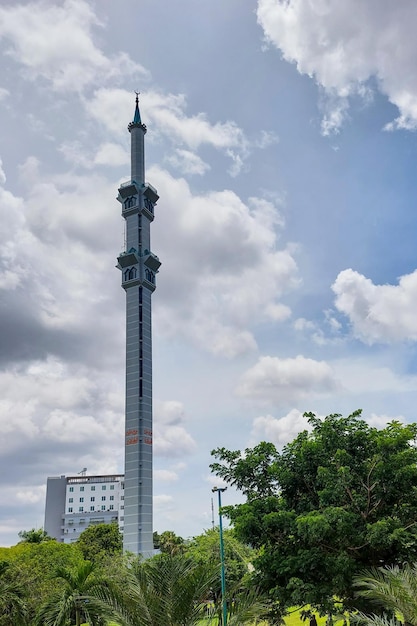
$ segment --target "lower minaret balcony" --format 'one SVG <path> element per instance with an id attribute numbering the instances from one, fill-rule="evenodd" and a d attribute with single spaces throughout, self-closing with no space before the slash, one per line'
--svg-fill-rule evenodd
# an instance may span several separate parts
<path id="1" fill-rule="evenodd" d="M 153 253 L 148 251 L 149 250 L 145 250 L 144 255 L 144 262 L 145 266 L 154 272 L 157 272 L 161 264 L 158 257 L 154 254 Z"/>
<path id="2" fill-rule="evenodd" d="M 118 263 L 116 267 L 123 270 L 123 269 L 136 264 L 139 262 L 139 255 L 135 248 L 131 248 L 129 251 L 123 252 L 118 256 Z"/>

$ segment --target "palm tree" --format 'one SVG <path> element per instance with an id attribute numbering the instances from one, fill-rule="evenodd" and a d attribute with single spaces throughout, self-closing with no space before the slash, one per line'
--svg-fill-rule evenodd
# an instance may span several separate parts
<path id="1" fill-rule="evenodd" d="M 122 618 L 124 623 L 135 626 L 194 626 L 203 619 L 217 619 L 218 614 L 211 602 L 211 590 L 218 577 L 218 567 L 208 567 L 180 554 L 162 554 L 144 562 L 136 561 L 131 566 L 129 583 L 125 587 L 123 597 L 119 598 L 119 606 L 124 605 Z M 262 607 L 257 594 L 250 594 L 246 598 L 242 595 L 230 611 L 230 626 L 252 621 L 260 612 Z"/>
<path id="2" fill-rule="evenodd" d="M 62 586 L 59 591 L 55 592 L 41 608 L 38 615 L 37 622 L 40 626 L 67 626 L 75 622 L 75 626 L 79 626 L 84 622 L 88 622 L 92 626 L 103 626 L 118 614 L 112 604 L 112 595 L 110 587 L 105 579 L 99 572 L 96 565 L 88 561 L 84 561 L 74 570 L 63 567 L 58 568 L 55 577 L 62 580 Z"/>
<path id="3" fill-rule="evenodd" d="M 371 626 L 397 626 L 402 622 L 413 626 L 417 626 L 417 565 L 405 565 L 401 567 L 395 566 L 369 570 L 356 578 L 354 584 L 357 589 L 357 596 L 369 601 L 387 613 L 381 615 L 374 614 L 370 615 L 360 612 L 358 616 L 360 620 L 365 622 Z"/>
<path id="4" fill-rule="evenodd" d="M 14 580 L 8 574 L 9 565 L 5 562 L 0 562 L 0 626 L 21 626 L 27 623 L 27 617 L 28 613 L 25 598 L 25 594 L 23 588 Z"/>

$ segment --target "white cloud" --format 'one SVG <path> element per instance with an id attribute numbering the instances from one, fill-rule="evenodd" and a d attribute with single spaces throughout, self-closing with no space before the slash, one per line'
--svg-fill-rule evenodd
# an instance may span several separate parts
<path id="1" fill-rule="evenodd" d="M 166 161 L 185 175 L 203 174 L 210 169 L 210 165 L 201 159 L 195 152 L 203 146 L 209 146 L 223 153 L 233 161 L 228 171 L 231 176 L 236 176 L 240 173 L 253 149 L 264 149 L 277 141 L 276 135 L 268 131 L 260 131 L 260 136 L 250 141 L 243 130 L 233 121 L 211 123 L 203 111 L 193 115 L 187 114 L 187 101 L 184 94 L 163 93 L 150 89 L 140 95 L 141 117 L 152 130 L 152 141 L 157 141 L 162 138 L 175 145 L 175 152 L 166 157 Z M 95 91 L 92 98 L 83 102 L 89 115 L 105 126 L 107 130 L 119 138 L 125 131 L 120 124 L 120 119 L 130 119 L 132 114 L 132 94 L 120 88 L 100 88 Z"/>
<path id="2" fill-rule="evenodd" d="M 153 472 L 155 480 L 162 482 L 169 482 L 169 483 L 177 481 L 179 477 L 177 473 L 171 470 L 162 469 L 158 469 Z"/>
<path id="3" fill-rule="evenodd" d="M 0 157 L 0 185 L 3 185 L 6 181 L 6 176 L 4 172 L 3 167 L 2 159 Z"/>
<path id="4" fill-rule="evenodd" d="M 252 331 L 253 326 L 267 319 L 282 321 L 289 317 L 290 309 L 279 301 L 283 294 L 298 285 L 297 266 L 293 256 L 294 247 L 288 246 L 280 250 L 277 246 L 277 230 L 282 224 L 282 219 L 277 209 L 271 202 L 253 197 L 245 204 L 233 191 L 212 192 L 205 195 L 193 195 L 185 180 L 178 180 L 158 168 L 152 168 L 148 177 L 156 185 L 161 196 L 156 212 L 156 223 L 159 211 L 164 211 L 164 223 L 154 230 L 154 249 L 164 264 L 164 258 L 169 258 L 169 264 L 163 265 L 158 282 L 159 295 L 155 310 L 155 319 L 161 332 L 186 335 L 200 346 L 216 354 L 232 357 L 254 349 L 256 344 Z"/>
<path id="5" fill-rule="evenodd" d="M 224 488 L 222 487 L 227 487 L 227 484 L 224 480 L 219 477 L 212 474 L 206 475 L 203 479 L 213 487 L 219 487 Z"/>
<path id="6" fill-rule="evenodd" d="M 154 402 L 154 435 L 153 439 L 154 451 L 155 456 L 173 458 L 183 457 L 194 452 L 196 448 L 196 444 L 193 438 L 187 431 L 184 425 L 185 419 L 185 414 L 183 404 L 176 401 Z"/>
<path id="7" fill-rule="evenodd" d="M 126 54 L 121 52 L 110 59 L 98 48 L 93 39 L 93 27 L 103 27 L 89 3 L 83 0 L 65 0 L 60 6 L 40 1 L 0 7 L 0 39 L 5 39 L 8 44 L 7 54 L 24 67 L 26 76 L 32 80 L 43 79 L 51 83 L 55 90 L 81 92 L 87 85 L 102 83 L 111 79 L 113 82 L 126 76 L 140 73 L 145 76 L 145 71 Z"/>
<path id="8" fill-rule="evenodd" d="M 94 164 L 98 165 L 102 165 L 117 166 L 130 164 L 129 155 L 125 148 L 118 144 L 107 142 L 99 146 L 96 154 L 94 158 Z"/>
<path id="9" fill-rule="evenodd" d="M 375 285 L 372 281 L 361 274 L 351 269 L 347 269 L 339 273 L 332 287 L 336 297 L 335 304 L 338 310 L 349 318 L 355 336 L 365 342 L 370 344 L 378 342 L 385 343 L 408 340 L 417 341 L 417 320 L 415 313 L 417 302 L 417 269 L 412 273 L 400 277 L 398 285 Z"/>
<path id="10" fill-rule="evenodd" d="M 91 470 L 105 471 L 109 464 L 100 459 L 110 459 L 114 471 L 120 462 L 123 432 L 123 401 L 122 389 L 103 373 L 86 366 L 77 364 L 67 364 L 57 359 L 49 358 L 44 361 L 32 361 L 24 365 L 16 365 L 0 372 L 0 427 L 3 435 L 0 442 L 1 456 L 1 475 L 7 480 L 7 466 L 14 458 L 19 458 L 19 466 L 14 468 L 14 481 L 17 486 L 25 484 L 19 491 L 25 492 L 28 488 L 27 476 L 37 484 L 44 484 L 47 475 L 75 472 L 78 468 L 74 464 L 87 467 Z"/>
<path id="11" fill-rule="evenodd" d="M 397 421 L 401 423 L 407 423 L 407 421 L 402 415 L 393 417 L 385 415 L 379 415 L 372 413 L 370 417 L 366 418 L 367 423 L 371 426 L 379 429 L 386 428 L 387 424 L 393 421 Z"/>
<path id="12" fill-rule="evenodd" d="M 95 168 L 99 165 L 114 166 L 128 165 L 130 163 L 128 150 L 119 144 L 108 142 L 103 143 L 96 149 L 95 154 L 89 151 L 88 147 L 84 145 L 79 141 L 70 141 L 62 144 L 59 149 L 64 156 L 66 160 L 76 166 L 87 169 L 91 169 Z"/>
<path id="13" fill-rule="evenodd" d="M 161 495 L 154 495 L 153 497 L 153 501 L 154 507 L 158 510 L 164 509 L 167 506 L 169 510 L 170 509 L 174 499 L 171 495 L 163 494 L 159 494 Z"/>
<path id="14" fill-rule="evenodd" d="M 170 156 L 165 159 L 167 163 L 174 167 L 183 175 L 195 175 L 193 174 L 201 175 L 205 174 L 211 167 L 206 163 L 196 154 L 188 150 L 180 149 L 176 149 L 173 155 Z"/>
<path id="15" fill-rule="evenodd" d="M 311 0 L 307 2 L 303 0 L 258 0 L 257 17 L 267 40 L 281 50 L 285 60 L 295 63 L 299 72 L 313 77 L 328 96 L 322 128 L 325 134 L 338 130 L 346 116 L 349 96 L 356 94 L 368 97 L 370 78 L 375 77 L 378 89 L 399 109 L 399 116 L 388 128 L 415 128 L 417 124 L 417 74 L 415 63 L 417 44 L 414 29 L 417 18 L 417 6 L 414 0 L 403 0 L 400 4 L 392 0 Z"/>
<path id="16" fill-rule="evenodd" d="M 255 365 L 244 373 L 237 389 L 237 394 L 262 404 L 272 403 L 282 405 L 312 397 L 333 392 L 340 388 L 340 384 L 337 380 L 334 373 L 328 364 L 323 361 L 318 361 L 298 355 L 297 357 L 284 359 L 269 356 L 261 357 Z"/>
<path id="17" fill-rule="evenodd" d="M 311 427 L 298 409 L 292 409 L 288 414 L 280 418 L 275 418 L 270 415 L 260 416 L 254 419 L 250 436 L 250 440 L 248 445 L 252 447 L 262 441 L 272 442 L 276 447 L 280 448 L 291 441 L 303 430 L 311 430 Z"/>

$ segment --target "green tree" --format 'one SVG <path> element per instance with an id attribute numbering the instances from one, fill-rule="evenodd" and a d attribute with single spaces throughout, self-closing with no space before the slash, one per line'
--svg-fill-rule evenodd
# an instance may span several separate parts
<path id="1" fill-rule="evenodd" d="M 117 521 L 116 523 L 91 525 L 82 533 L 77 541 L 77 545 L 83 555 L 84 559 L 96 562 L 113 555 L 122 553 L 123 542 L 123 538 L 118 526 Z"/>
<path id="2" fill-rule="evenodd" d="M 237 539 L 233 529 L 224 529 L 223 532 L 226 578 L 227 584 L 227 590 L 231 596 L 237 593 L 238 588 L 244 586 L 244 582 L 249 572 L 253 569 L 252 561 L 255 556 L 255 551 Z M 185 554 L 190 557 L 196 562 L 211 569 L 216 568 L 220 572 L 220 555 L 219 528 L 217 528 L 207 530 L 202 534 L 195 537 L 188 541 Z M 220 596 L 221 592 L 220 573 L 212 588 L 216 601 Z"/>
<path id="3" fill-rule="evenodd" d="M 119 606 L 123 606 L 123 620 L 125 624 L 140 626 L 193 626 L 199 623 L 204 618 L 217 619 L 217 614 L 211 602 L 211 589 L 218 576 L 217 569 L 196 563 L 193 559 L 181 555 L 161 554 L 153 558 L 145 561 L 136 560 L 131 566 L 129 583 L 125 583 L 119 599 Z M 259 614 L 262 606 L 256 594 L 249 594 L 238 603 L 230 615 L 230 626 L 253 621 L 254 617 Z"/>
<path id="4" fill-rule="evenodd" d="M 184 539 L 180 536 L 176 535 L 173 531 L 164 531 L 158 536 L 159 542 L 159 548 L 162 553 L 171 554 L 169 555 L 183 554 L 185 550 L 185 544 Z"/>
<path id="5" fill-rule="evenodd" d="M 64 544 L 54 541 L 46 541 L 39 543 L 33 543 L 21 542 L 9 548 L 0 548 L 0 559 L 8 563 L 7 577 L 9 582 L 17 586 L 24 594 L 28 615 L 28 621 L 32 624 L 40 605 L 46 601 L 61 585 L 60 581 L 55 578 L 55 572 L 58 567 L 76 568 L 82 560 L 82 556 L 76 544 Z"/>
<path id="6" fill-rule="evenodd" d="M 67 626 L 74 623 L 79 626 L 86 621 L 91 626 L 101 626 L 107 623 L 113 618 L 117 618 L 117 612 L 112 601 L 113 596 L 107 581 L 100 572 L 95 564 L 89 561 L 83 561 L 76 569 L 58 568 L 55 573 L 55 577 L 61 581 L 61 587 L 52 594 L 44 605 L 40 608 L 37 618 L 38 626 Z"/>
<path id="7" fill-rule="evenodd" d="M 348 608 L 353 602 L 352 578 L 364 567 L 394 564 L 417 558 L 417 450 L 415 443 L 417 428 L 415 424 L 403 425 L 395 421 L 383 429 L 371 428 L 361 417 L 358 411 L 349 416 L 331 415 L 322 420 L 311 413 L 305 414 L 312 430 L 302 432 L 279 453 L 271 443 L 263 443 L 242 453 L 221 448 L 212 452 L 218 461 L 211 465 L 212 471 L 245 494 L 246 503 L 223 508 L 234 524 L 237 537 L 260 550 L 254 564 L 263 587 L 284 606 L 308 603 L 324 612 L 334 612 L 334 596 L 340 598 Z"/>
<path id="8" fill-rule="evenodd" d="M 31 530 L 23 530 L 18 533 L 18 535 L 22 542 L 33 543 L 42 543 L 43 541 L 47 541 L 54 540 L 47 533 L 46 531 L 41 528 L 39 529 L 32 528 Z"/>
<path id="9" fill-rule="evenodd" d="M 24 588 L 13 576 L 10 576 L 10 567 L 8 563 L 4 561 L 0 563 L 0 626 L 22 626 L 27 623 L 28 613 L 26 601 L 26 596 Z"/>

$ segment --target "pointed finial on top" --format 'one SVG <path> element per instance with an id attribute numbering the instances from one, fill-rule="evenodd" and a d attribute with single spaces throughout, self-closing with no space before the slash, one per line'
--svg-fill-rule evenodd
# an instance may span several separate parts
<path id="1" fill-rule="evenodd" d="M 139 96 L 140 92 L 138 91 L 133 91 L 136 95 L 135 103 L 136 103 L 133 121 L 128 124 L 128 129 L 130 133 L 133 128 L 135 128 L 139 126 L 144 132 L 145 133 L 147 132 L 146 125 L 142 123 L 139 108 Z"/>
<path id="2" fill-rule="evenodd" d="M 141 124 L 141 119 L 139 109 L 139 93 L 141 92 L 135 91 L 136 97 L 136 103 L 135 112 L 134 116 L 133 123 L 137 124 Z"/>

